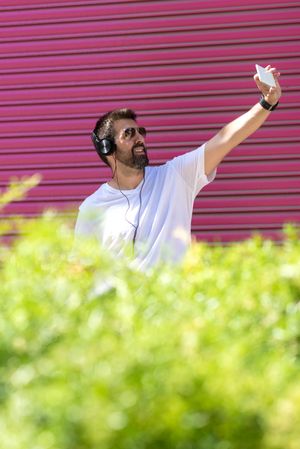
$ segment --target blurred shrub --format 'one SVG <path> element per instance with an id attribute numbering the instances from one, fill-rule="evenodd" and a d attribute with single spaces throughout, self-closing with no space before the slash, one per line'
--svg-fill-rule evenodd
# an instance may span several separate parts
<path id="1" fill-rule="evenodd" d="M 296 230 L 289 229 L 284 245 L 280 246 L 257 237 L 229 248 L 195 244 L 181 267 L 161 266 L 146 274 L 134 271 L 128 262 L 114 259 L 100 249 L 94 241 L 83 241 L 74 247 L 72 227 L 49 212 L 38 220 L 22 223 L 23 236 L 9 248 L 2 247 L 0 253 L 1 312 L 0 317 L 0 423 L 1 447 L 11 449 L 299 449 L 300 439 L 300 389 L 299 366 L 300 344 L 300 245 Z"/>

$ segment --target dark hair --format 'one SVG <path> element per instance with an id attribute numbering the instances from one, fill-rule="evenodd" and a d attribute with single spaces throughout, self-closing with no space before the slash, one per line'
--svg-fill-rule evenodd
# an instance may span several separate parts
<path id="1" fill-rule="evenodd" d="M 116 109 L 109 112 L 100 117 L 96 123 L 94 131 L 97 136 L 101 139 L 106 138 L 114 140 L 114 130 L 113 125 L 115 121 L 122 119 L 129 119 L 136 120 L 137 114 L 133 110 L 126 108 L 122 108 L 120 109 Z M 110 166 L 106 156 L 99 154 L 99 155 L 102 160 L 106 165 Z"/>

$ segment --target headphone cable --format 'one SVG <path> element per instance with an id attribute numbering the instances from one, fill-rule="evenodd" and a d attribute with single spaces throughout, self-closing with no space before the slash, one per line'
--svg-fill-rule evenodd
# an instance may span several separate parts
<path id="1" fill-rule="evenodd" d="M 133 247 L 134 248 L 135 247 L 136 237 L 140 222 L 140 216 L 142 205 L 142 191 L 144 186 L 145 180 L 145 169 L 143 169 L 143 182 L 139 192 L 139 207 L 137 219 L 137 223 L 135 224 L 128 220 L 127 215 L 130 209 L 130 201 L 126 194 L 121 190 L 119 183 L 117 171 L 117 164 L 115 164 L 115 169 L 112 177 L 116 176 L 116 180 L 120 193 L 124 196 L 126 200 L 128 205 L 127 209 L 125 213 L 125 219 L 129 225 L 130 224 L 134 229 L 134 233 L 132 241 Z"/>

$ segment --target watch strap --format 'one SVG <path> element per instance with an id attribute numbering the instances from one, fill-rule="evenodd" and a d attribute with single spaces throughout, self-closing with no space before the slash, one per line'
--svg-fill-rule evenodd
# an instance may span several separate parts
<path id="1" fill-rule="evenodd" d="M 279 100 L 276 104 L 272 105 L 267 102 L 264 98 L 263 96 L 262 96 L 259 102 L 260 105 L 265 109 L 269 111 L 273 111 L 278 105 L 279 104 Z"/>

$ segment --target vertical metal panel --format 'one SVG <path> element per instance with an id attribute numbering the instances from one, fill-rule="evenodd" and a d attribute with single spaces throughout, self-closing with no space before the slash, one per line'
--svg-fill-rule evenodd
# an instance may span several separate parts
<path id="1" fill-rule="evenodd" d="M 300 5 L 298 1 L 254 0 L 248 4 L 239 0 L 197 1 L 96 1 L 48 0 L 46 4 L 38 0 L 23 1 L 11 0 L 1 7 L 0 48 L 1 101 L 0 109 L 0 187 L 5 187 L 10 178 L 39 173 L 44 177 L 39 187 L 32 190 L 27 198 L 8 207 L 5 214 L 22 213 L 31 217 L 50 205 L 62 209 L 75 207 L 109 177 L 109 169 L 100 163 L 90 143 L 90 131 L 99 115 L 113 108 L 127 106 L 135 109 L 139 115 L 139 121 L 149 128 L 148 148 L 152 162 L 157 165 L 174 156 L 193 149 L 211 137 L 226 123 L 250 108 L 259 98 L 252 78 L 255 63 L 276 65 L 282 73 L 283 96 L 280 105 L 263 127 L 231 153 L 220 166 L 216 181 L 205 189 L 196 200 L 192 231 L 200 240 L 228 242 L 247 238 L 254 229 L 278 240 L 283 222 L 300 222 L 300 183 L 299 120 L 300 89 L 299 74 L 299 43 Z"/>

